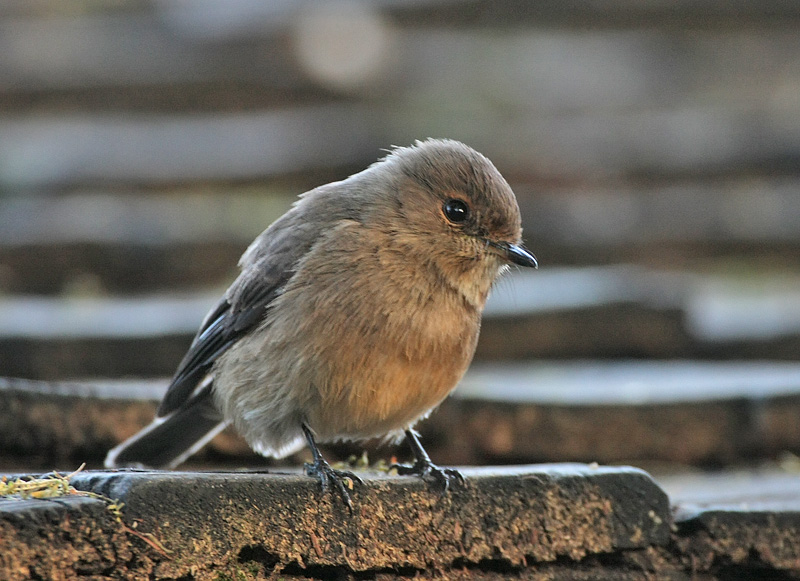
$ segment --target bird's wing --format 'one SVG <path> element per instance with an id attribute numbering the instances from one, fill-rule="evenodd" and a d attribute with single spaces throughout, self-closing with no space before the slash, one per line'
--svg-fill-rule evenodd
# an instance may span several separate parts
<path id="1" fill-rule="evenodd" d="M 227 291 L 225 296 L 207 316 L 175 374 L 157 413 L 160 418 L 180 408 L 188 402 L 218 357 L 246 333 L 264 320 L 267 309 L 293 274 L 296 264 L 318 241 L 319 233 L 338 220 L 350 217 L 358 211 L 341 201 L 353 199 L 352 204 L 358 204 L 354 196 L 342 198 L 342 188 L 348 188 L 347 182 L 319 187 L 303 195 L 301 201 L 264 231 L 245 252 L 240 261 L 242 272 Z M 319 206 L 325 207 L 327 212 L 313 211 L 312 199 Z M 324 199 L 339 200 L 335 203 L 326 203 Z"/>
<path id="2" fill-rule="evenodd" d="M 188 401 L 217 358 L 243 335 L 262 321 L 269 306 L 292 274 L 291 269 L 280 262 L 264 260 L 259 264 L 247 268 L 234 283 L 224 297 L 208 315 L 179 366 L 158 409 L 157 416 L 164 416 L 178 409 Z"/>

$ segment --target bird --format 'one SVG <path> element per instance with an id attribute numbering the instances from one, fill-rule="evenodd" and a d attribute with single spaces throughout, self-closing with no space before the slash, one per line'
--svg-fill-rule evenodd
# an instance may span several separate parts
<path id="1" fill-rule="evenodd" d="M 127 467 L 175 468 L 231 424 L 257 453 L 279 459 L 308 446 L 314 459 L 304 471 L 319 480 L 323 491 L 335 488 L 352 511 L 349 489 L 362 480 L 351 471 L 333 469 L 319 450 L 318 443 L 380 439 L 398 444 L 405 436 L 414 455 L 414 463 L 394 466 L 400 474 L 414 474 L 448 489 L 451 481 L 465 482 L 459 471 L 433 464 L 413 427 L 441 403 L 456 386 L 470 364 L 476 348 L 484 305 L 496 279 L 513 265 L 538 268 L 537 258 L 523 245 L 519 206 L 511 187 L 488 158 L 457 140 L 431 138 L 388 150 L 386 155 L 360 172 L 301 194 L 294 205 L 256 238 L 239 259 L 240 274 L 206 316 L 166 390 L 152 423 L 108 452 L 105 463 L 108 468 Z"/>

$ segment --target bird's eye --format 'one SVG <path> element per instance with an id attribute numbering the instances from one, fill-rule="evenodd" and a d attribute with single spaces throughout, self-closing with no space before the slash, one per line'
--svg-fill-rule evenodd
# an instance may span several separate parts
<path id="1" fill-rule="evenodd" d="M 469 206 L 463 201 L 459 199 L 448 199 L 443 206 L 443 210 L 446 217 L 451 223 L 463 223 L 469 216 Z"/>

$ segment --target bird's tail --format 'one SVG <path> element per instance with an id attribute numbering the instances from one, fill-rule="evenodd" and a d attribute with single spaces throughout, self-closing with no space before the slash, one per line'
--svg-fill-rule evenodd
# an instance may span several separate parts
<path id="1" fill-rule="evenodd" d="M 156 417 L 150 425 L 108 452 L 104 463 L 107 468 L 131 467 L 174 468 L 200 449 L 227 425 L 213 403 L 211 392 L 211 383 L 201 388 L 192 398 L 174 412 L 162 417 Z"/>

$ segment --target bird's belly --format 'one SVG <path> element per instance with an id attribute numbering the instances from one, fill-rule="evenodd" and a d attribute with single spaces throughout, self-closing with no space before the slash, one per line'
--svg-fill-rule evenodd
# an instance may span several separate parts
<path id="1" fill-rule="evenodd" d="M 472 354 L 470 349 L 465 356 L 446 359 L 428 357 L 417 360 L 398 354 L 392 356 L 384 351 L 368 358 L 362 367 L 349 376 L 339 373 L 330 374 L 340 383 L 321 390 L 318 404 L 308 419 L 309 423 L 322 440 L 333 440 L 341 438 L 357 439 L 384 436 L 409 427 L 439 404 L 454 388 L 468 365 Z"/>
<path id="2" fill-rule="evenodd" d="M 412 425 L 442 401 L 456 385 L 473 358 L 481 317 L 477 309 L 469 309 L 458 294 L 432 292 L 425 281 L 416 281 L 415 292 L 400 291 L 391 286 L 371 287 L 376 281 L 369 277 L 356 277 L 361 285 L 354 289 L 319 265 L 313 271 L 315 285 L 290 286 L 278 297 L 260 328 L 241 340 L 222 356 L 215 368 L 217 399 L 224 414 L 256 449 L 264 450 L 288 449 L 301 436 L 300 425 L 306 422 L 320 441 L 388 436 Z M 326 313 L 324 317 L 307 317 L 308 312 Z M 391 297 L 392 310 L 385 307 L 386 298 Z M 351 271 L 358 273 L 358 265 L 352 265 Z"/>

